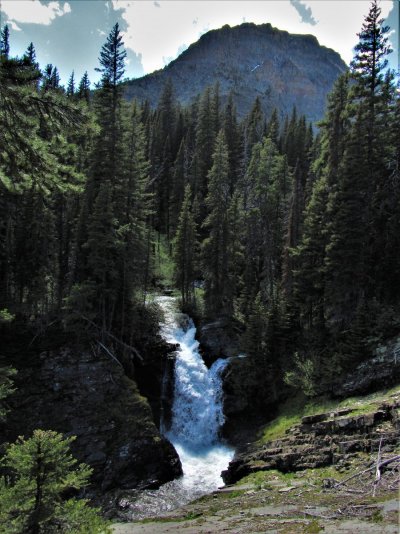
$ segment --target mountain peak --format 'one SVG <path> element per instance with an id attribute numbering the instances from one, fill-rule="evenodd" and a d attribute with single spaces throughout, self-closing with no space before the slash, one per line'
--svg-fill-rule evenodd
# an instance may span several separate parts
<path id="1" fill-rule="evenodd" d="M 268 116 L 276 107 L 282 116 L 291 112 L 293 106 L 310 121 L 315 122 L 321 119 L 324 113 L 327 95 L 337 77 L 348 68 L 338 53 L 328 48 L 321 46 L 314 35 L 292 34 L 275 28 L 269 23 L 257 25 L 251 22 L 232 27 L 226 25 L 219 29 L 212 30 L 202 35 L 198 41 L 192 44 L 178 57 L 163 69 L 126 83 L 126 95 L 128 99 L 149 100 L 152 106 L 156 106 L 164 84 L 169 77 L 173 85 L 177 99 L 183 104 L 188 104 L 207 87 L 219 81 L 222 103 L 232 91 L 239 116 L 245 115 L 250 109 L 256 97 L 260 98 L 263 109 Z"/>

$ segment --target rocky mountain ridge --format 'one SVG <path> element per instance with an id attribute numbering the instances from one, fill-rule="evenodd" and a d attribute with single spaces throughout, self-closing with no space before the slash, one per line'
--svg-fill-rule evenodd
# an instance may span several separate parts
<path id="1" fill-rule="evenodd" d="M 128 99 L 148 100 L 152 106 L 156 106 L 164 84 L 168 79 L 172 82 L 178 102 L 188 104 L 207 87 L 219 82 L 222 105 L 232 91 L 239 117 L 245 115 L 250 109 L 256 97 L 260 98 L 264 110 L 268 116 L 276 107 L 282 116 L 291 112 L 294 106 L 312 122 L 318 121 L 324 114 L 326 99 L 337 77 L 348 68 L 337 52 L 320 45 L 313 35 L 296 35 L 273 28 L 270 24 L 256 25 L 252 23 L 245 23 L 235 27 L 225 26 L 220 29 L 210 31 L 205 34 L 165 68 L 140 78 L 125 83 L 125 94 Z"/>

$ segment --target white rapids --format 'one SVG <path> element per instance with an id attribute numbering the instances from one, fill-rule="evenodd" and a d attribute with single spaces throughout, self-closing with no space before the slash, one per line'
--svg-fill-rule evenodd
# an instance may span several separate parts
<path id="1" fill-rule="evenodd" d="M 192 321 L 187 315 L 176 313 L 176 300 L 172 297 L 162 296 L 155 300 L 163 309 L 165 320 L 161 329 L 162 335 L 167 342 L 179 345 L 176 356 L 174 383 L 174 395 L 170 428 L 166 431 L 162 421 L 161 429 L 164 434 L 173 444 L 181 460 L 183 471 L 183 477 L 163 485 L 157 490 L 147 490 L 129 507 L 132 513 L 132 520 L 153 516 L 173 509 L 203 495 L 213 491 L 223 484 L 221 473 L 228 465 L 235 451 L 222 443 L 219 437 L 219 430 L 224 421 L 222 402 L 222 373 L 228 361 L 220 358 L 208 369 L 198 351 L 199 345 L 195 338 L 196 329 Z"/>

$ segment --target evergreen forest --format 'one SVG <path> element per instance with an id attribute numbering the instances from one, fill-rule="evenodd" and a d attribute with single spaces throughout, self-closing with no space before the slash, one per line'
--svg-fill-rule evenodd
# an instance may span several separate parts
<path id="1" fill-rule="evenodd" d="M 155 110 L 146 102 L 124 100 L 125 49 L 118 23 L 113 28 L 99 54 L 100 82 L 93 88 L 86 73 L 80 81 L 72 73 L 66 87 L 62 86 L 56 65 L 39 66 L 32 42 L 22 57 L 11 57 L 8 26 L 1 30 L 0 85 L 0 335 L 4 342 L 0 364 L 0 414 L 5 417 L 7 396 L 13 388 L 15 346 L 49 336 L 83 345 L 97 339 L 125 366 L 136 364 L 148 339 L 157 336 L 160 315 L 150 296 L 172 290 L 179 294 L 181 308 L 200 324 L 223 319 L 227 333 L 238 341 L 248 377 L 252 375 L 260 405 L 272 394 L 277 401 L 299 390 L 309 397 L 334 392 L 339 379 L 371 356 L 374 347 L 400 332 L 400 93 L 395 73 L 387 69 L 389 27 L 383 26 L 378 3 L 374 0 L 359 34 L 359 41 L 349 70 L 338 79 L 328 99 L 325 117 L 319 124 L 310 124 L 295 109 L 283 118 L 277 110 L 266 117 L 257 98 L 244 119 L 238 119 L 232 94 L 222 106 L 218 82 L 207 89 L 186 107 L 177 102 L 172 83 L 166 83 Z M 61 445 L 53 433 L 47 437 Z"/>

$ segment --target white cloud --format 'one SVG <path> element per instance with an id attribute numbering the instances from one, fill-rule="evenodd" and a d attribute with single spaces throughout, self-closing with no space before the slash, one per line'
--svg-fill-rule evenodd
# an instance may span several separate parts
<path id="1" fill-rule="evenodd" d="M 10 22 L 9 20 L 9 24 L 11 28 L 15 31 L 21 31 L 21 29 L 16 23 L 16 22 L 11 20 Z"/>
<path id="2" fill-rule="evenodd" d="M 152 2 L 132 1 L 128 3 L 122 0 L 113 0 L 114 9 L 122 9 L 122 16 L 129 26 L 124 38 L 125 46 L 132 49 L 137 53 L 142 53 L 142 61 L 145 72 L 150 72 L 163 67 L 163 58 L 175 58 L 183 43 L 193 43 L 199 39 L 199 29 L 205 30 L 218 28 L 226 24 L 233 26 L 241 24 L 245 15 L 247 21 L 253 21 L 259 24 L 269 22 L 282 28 L 282 21 L 286 21 L 286 29 L 293 31 L 299 18 L 298 14 L 288 1 L 276 0 L 261 1 L 253 0 L 240 0 L 231 2 L 218 0 L 195 0 L 188 2 L 174 0 L 160 1 L 161 9 L 157 9 Z"/>
<path id="3" fill-rule="evenodd" d="M 353 56 L 352 49 L 358 41 L 357 34 L 360 30 L 364 18 L 370 8 L 370 0 L 302 0 L 301 3 L 317 23 L 313 25 L 303 22 L 301 16 L 289 0 L 194 0 L 187 2 L 176 0 L 158 0 L 162 9 L 157 9 L 153 2 L 133 0 L 112 0 L 114 8 L 122 10 L 122 15 L 127 24 L 127 30 L 124 36 L 125 46 L 142 55 L 143 70 L 147 73 L 163 67 L 165 59 L 175 58 L 184 43 L 193 43 L 207 30 L 219 28 L 226 24 L 233 26 L 240 24 L 244 21 L 260 24 L 268 22 L 279 29 L 294 33 L 315 35 L 321 44 L 337 51 L 347 63 Z M 393 1 L 381 0 L 382 17 L 386 17 L 393 5 Z"/>
<path id="4" fill-rule="evenodd" d="M 321 1 L 315 0 L 307 0 L 306 4 L 311 8 L 313 15 L 319 22 L 310 32 L 316 36 L 320 43 L 339 52 L 344 60 L 349 63 L 353 56 L 353 47 L 357 44 L 358 40 L 357 34 L 361 29 L 365 17 L 368 13 L 370 5 L 370 0 L 346 0 L 348 1 L 328 0 Z M 381 15 L 384 19 L 388 15 L 394 2 L 382 0 L 380 6 L 382 11 Z"/>
<path id="5" fill-rule="evenodd" d="M 62 16 L 71 12 L 71 7 L 68 2 L 62 3 L 58 1 L 53 1 L 45 5 L 38 0 L 21 0 L 17 1 L 11 0 L 3 0 L 1 7 L 2 10 L 6 15 L 10 24 L 15 29 L 16 23 L 30 23 L 48 25 L 57 17 Z"/>

